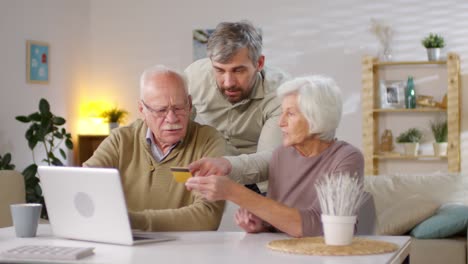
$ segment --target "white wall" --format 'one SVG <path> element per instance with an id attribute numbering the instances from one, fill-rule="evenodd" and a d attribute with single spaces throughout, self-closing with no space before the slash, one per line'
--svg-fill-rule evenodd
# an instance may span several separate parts
<path id="1" fill-rule="evenodd" d="M 396 32 L 393 48 L 393 55 L 396 60 L 426 60 L 425 50 L 419 41 L 429 32 L 443 33 L 448 46 L 443 50 L 458 52 L 462 59 L 462 86 L 466 88 L 468 50 L 466 29 L 468 25 L 468 2 L 463 0 L 431 1 L 414 0 L 406 1 L 391 0 L 384 2 L 365 0 L 312 1 L 308 0 L 274 1 L 217 1 L 211 0 L 189 1 L 146 0 L 32 1 L 0 0 L 0 33 L 5 41 L 0 42 L 0 55 L 10 63 L 0 65 L 0 82 L 2 91 L 11 91 L 15 100 L 0 98 L 0 115 L 4 121 L 0 131 L 0 153 L 11 151 L 21 160 L 28 154 L 23 137 L 24 127 L 12 119 L 15 115 L 32 111 L 41 96 L 49 95 L 57 112 L 67 116 L 74 127 L 77 122 L 77 111 L 80 103 L 96 100 L 107 100 L 131 111 L 130 121 L 137 118 L 138 76 L 146 67 L 160 63 L 183 70 L 192 60 L 191 33 L 193 28 L 214 28 L 218 22 L 248 19 L 263 29 L 265 55 L 269 65 L 280 67 L 294 75 L 321 73 L 334 77 L 343 90 L 346 99 L 344 116 L 337 136 L 362 148 L 360 95 L 361 87 L 361 59 L 363 54 L 377 54 L 378 42 L 369 31 L 371 17 L 382 19 L 392 26 Z M 24 79 L 24 42 L 26 38 L 48 41 L 52 47 L 53 55 L 63 60 L 59 63 L 54 59 L 52 66 L 52 83 L 48 86 L 26 85 Z M 468 122 L 462 120 L 462 145 L 463 170 L 468 170 Z M 464 92 L 463 97 L 463 120 L 468 116 L 468 95 Z M 47 19 L 38 20 L 37 10 L 45 12 Z M 69 89 L 80 89 L 78 94 L 72 93 Z M 25 95 L 20 97 L 20 88 Z"/>
<path id="2" fill-rule="evenodd" d="M 52 112 L 67 119 L 67 129 L 73 131 L 73 119 L 76 115 L 76 110 L 73 104 L 81 87 L 85 86 L 87 80 L 89 60 L 89 1 L 85 0 L 76 1 L 66 0 L 43 0 L 39 1 L 29 0 L 0 0 L 0 56 L 2 63 L 0 63 L 0 121 L 0 155 L 10 151 L 13 156 L 13 162 L 20 171 L 26 166 L 32 163 L 32 156 L 27 144 L 24 134 L 29 126 L 15 120 L 15 116 L 26 115 L 38 110 L 38 105 L 40 98 L 45 98 L 50 102 Z M 50 85 L 27 84 L 26 79 L 26 40 L 33 40 L 47 42 L 50 46 Z M 43 154 L 40 150 L 36 155 L 36 159 L 43 159 Z"/>
<path id="3" fill-rule="evenodd" d="M 228 1 L 203 0 L 199 1 L 129 1 L 100 0 L 91 2 L 91 10 L 93 77 L 93 93 L 87 93 L 97 99 L 106 96 L 132 112 L 132 118 L 137 118 L 136 103 L 138 99 L 138 77 L 145 67 L 158 63 L 166 64 L 182 70 L 192 61 L 191 30 L 197 28 L 214 28 L 219 21 L 234 21 L 247 18 L 263 29 L 264 51 L 267 57 L 267 64 L 283 68 L 294 76 L 315 73 L 327 74 L 335 78 L 343 90 L 346 99 L 345 114 L 338 132 L 340 138 L 362 147 L 360 91 L 361 93 L 361 59 L 364 54 L 377 54 L 378 42 L 369 30 L 371 18 L 381 19 L 391 25 L 396 32 L 393 47 L 394 60 L 426 60 L 426 52 L 419 41 L 430 32 L 442 33 L 448 43 L 444 51 L 458 52 L 462 59 L 463 80 L 467 83 L 467 66 L 468 52 L 466 28 L 468 28 L 468 2 L 463 0 L 435 1 L 412 0 L 408 1 L 378 1 L 362 0 L 340 1 L 248 1 L 244 0 Z M 468 122 L 463 120 L 462 125 L 464 148 L 462 147 L 463 168 L 468 170 L 468 148 Z M 468 96 L 465 92 L 463 99 L 464 108 L 462 117 L 466 120 L 468 108 Z M 419 166 L 411 170 L 419 170 Z M 407 167 L 404 163 L 403 170 Z"/>

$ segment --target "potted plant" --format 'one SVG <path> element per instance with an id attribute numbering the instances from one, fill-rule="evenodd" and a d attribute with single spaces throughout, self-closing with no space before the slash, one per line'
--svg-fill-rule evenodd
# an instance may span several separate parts
<path id="1" fill-rule="evenodd" d="M 434 144 L 433 142 L 434 154 L 436 156 L 446 156 L 447 154 L 447 144 L 448 128 L 447 121 L 446 119 L 440 120 L 440 119 L 434 121 L 430 123 L 430 127 L 435 140 Z"/>
<path id="2" fill-rule="evenodd" d="M 445 45 L 444 38 L 441 36 L 436 34 L 430 33 L 429 35 L 422 40 L 422 44 L 427 50 L 428 60 L 431 61 L 435 61 L 439 60 L 440 56 L 440 49 L 444 47 Z"/>
<path id="3" fill-rule="evenodd" d="M 9 153 L 7 153 L 3 156 L 0 155 L 0 170 L 13 170 L 15 169 L 15 165 L 10 163 L 11 161 L 11 154 Z"/>
<path id="4" fill-rule="evenodd" d="M 415 128 L 411 128 L 406 131 L 401 133 L 396 139 L 397 143 L 399 143 L 403 145 L 405 152 L 406 155 L 411 156 L 417 156 L 419 147 L 419 143 L 422 138 L 422 132 L 419 130 Z"/>
<path id="5" fill-rule="evenodd" d="M 127 115 L 129 113 L 125 110 L 115 107 L 103 112 L 101 115 L 102 119 L 103 117 L 109 125 L 110 130 L 111 130 L 118 127 L 120 123 L 122 123 Z"/>
<path id="6" fill-rule="evenodd" d="M 33 163 L 24 169 L 22 173 L 25 179 L 26 195 L 26 201 L 29 203 L 41 203 L 43 208 L 41 217 L 47 219 L 47 213 L 42 192 L 37 175 L 38 161 L 35 160 L 36 156 L 34 152 L 37 146 L 41 146 L 45 152 L 45 157 L 39 161 L 48 165 L 63 166 L 62 162 L 56 155 L 57 150 L 63 159 L 68 158 L 63 148 L 63 142 L 65 147 L 72 151 L 73 143 L 71 139 L 71 134 L 63 127 L 66 122 L 64 118 L 53 114 L 50 110 L 50 106 L 47 100 L 42 98 L 39 103 L 39 111 L 30 114 L 25 116 L 17 116 L 15 119 L 23 123 L 31 123 L 25 134 L 29 147 L 32 151 Z"/>

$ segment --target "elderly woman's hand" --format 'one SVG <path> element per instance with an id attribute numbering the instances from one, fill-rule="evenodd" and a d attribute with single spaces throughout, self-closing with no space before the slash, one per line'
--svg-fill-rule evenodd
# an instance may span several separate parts
<path id="1" fill-rule="evenodd" d="M 189 178 L 185 184 L 186 188 L 189 190 L 194 190 L 199 192 L 206 199 L 210 201 L 227 200 L 230 193 L 232 187 L 235 183 L 226 176 L 218 176 L 213 175 L 209 176 L 202 177 L 198 176 Z"/>
<path id="2" fill-rule="evenodd" d="M 232 166 L 227 159 L 220 157 L 222 158 L 203 158 L 188 165 L 189 170 L 193 175 L 200 176 L 216 175 L 221 176 L 225 176 L 229 174 L 232 170 Z"/>
<path id="3" fill-rule="evenodd" d="M 244 230 L 249 233 L 256 233 L 264 231 L 263 222 L 263 220 L 243 208 L 241 208 L 236 212 L 235 217 L 236 224 Z"/>

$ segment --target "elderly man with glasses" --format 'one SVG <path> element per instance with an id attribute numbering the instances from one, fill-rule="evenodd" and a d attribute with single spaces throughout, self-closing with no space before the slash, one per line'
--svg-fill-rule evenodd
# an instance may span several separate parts
<path id="1" fill-rule="evenodd" d="M 219 225 L 224 207 L 224 202 L 209 202 L 201 198 L 200 194 L 187 191 L 183 183 L 176 182 L 172 176 L 169 168 L 185 166 L 196 160 L 206 157 L 219 157 L 225 154 L 226 145 L 222 136 L 216 129 L 196 123 L 190 120 L 190 115 L 192 108 L 191 98 L 187 91 L 187 85 L 184 76 L 166 67 L 159 65 L 145 71 L 142 75 L 140 81 L 140 95 L 139 108 L 142 118 L 135 121 L 130 125 L 113 130 L 110 136 L 105 139 L 84 166 L 93 167 L 109 167 L 119 169 L 128 209 L 132 228 L 150 231 L 216 230 Z"/>

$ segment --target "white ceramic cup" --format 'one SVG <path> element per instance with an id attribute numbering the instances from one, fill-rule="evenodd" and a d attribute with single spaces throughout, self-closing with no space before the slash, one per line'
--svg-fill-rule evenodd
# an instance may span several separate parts
<path id="1" fill-rule="evenodd" d="M 356 216 L 342 216 L 326 215 L 322 214 L 321 216 L 323 227 L 325 242 L 325 244 L 330 245 L 348 245 L 352 243 L 354 232 L 356 220 Z"/>
<path id="2" fill-rule="evenodd" d="M 25 203 L 23 204 L 14 204 L 10 205 L 12 220 L 15 228 L 16 236 L 19 237 L 35 237 L 37 230 L 39 218 L 41 213 L 42 205 L 37 203 Z"/>

